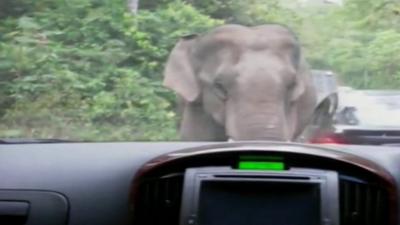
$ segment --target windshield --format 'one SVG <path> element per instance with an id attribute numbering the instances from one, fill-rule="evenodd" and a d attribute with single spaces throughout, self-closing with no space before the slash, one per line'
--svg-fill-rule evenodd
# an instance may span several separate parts
<path id="1" fill-rule="evenodd" d="M 337 89 L 335 85 L 367 90 L 399 89 L 400 85 L 400 5 L 399 1 L 371 0 L 179 0 L 1 0 L 0 5 L 0 138 L 63 139 L 85 141 L 163 141 L 186 140 L 192 141 L 251 140 L 293 140 L 303 132 L 319 104 Z M 382 104 L 386 96 L 362 95 L 365 101 L 355 113 L 360 124 L 400 125 L 398 105 Z M 346 99 L 350 105 L 361 104 L 357 96 Z M 317 71 L 329 80 L 310 78 L 316 74 L 310 71 Z M 399 103 L 397 96 L 392 102 Z"/>

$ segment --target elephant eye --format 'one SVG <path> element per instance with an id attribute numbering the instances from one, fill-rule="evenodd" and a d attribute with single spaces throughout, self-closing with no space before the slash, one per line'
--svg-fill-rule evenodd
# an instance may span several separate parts
<path id="1" fill-rule="evenodd" d="M 221 83 L 223 82 L 217 81 L 214 83 L 214 87 L 215 93 L 219 99 L 220 98 L 222 100 L 226 100 L 227 96 L 227 91 L 223 84 Z"/>

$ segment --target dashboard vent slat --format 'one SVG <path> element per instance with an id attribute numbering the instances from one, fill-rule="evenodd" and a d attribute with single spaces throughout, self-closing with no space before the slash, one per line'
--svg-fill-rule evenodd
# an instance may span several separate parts
<path id="1" fill-rule="evenodd" d="M 140 187 L 139 192 L 138 201 L 135 203 L 140 207 L 135 207 L 134 219 L 135 223 L 133 224 L 152 225 L 177 225 L 179 220 L 179 216 L 181 200 L 181 196 L 183 181 L 183 174 L 174 174 L 176 175 L 166 177 L 149 179 L 145 180 Z"/>
<path id="2" fill-rule="evenodd" d="M 388 224 L 388 209 L 387 211 L 388 201 L 384 189 L 376 185 L 357 181 L 352 179 L 348 179 L 343 176 L 340 180 L 340 204 L 341 208 L 340 215 L 341 213 L 340 225 L 381 225 Z"/>

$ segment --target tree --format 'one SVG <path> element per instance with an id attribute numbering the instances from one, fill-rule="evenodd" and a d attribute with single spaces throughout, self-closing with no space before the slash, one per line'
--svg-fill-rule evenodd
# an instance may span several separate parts
<path id="1" fill-rule="evenodd" d="M 165 7 L 152 11 L 142 10 L 135 15 L 127 11 L 123 0 L 113 1 L 105 1 L 80 0 L 74 3 L 59 0 L 54 8 L 44 8 L 39 13 L 33 12 L 29 15 L 6 21 L 2 21 L 0 27 L 6 25 L 5 33 L 0 44 L 0 91 L 5 94 L 0 96 L 1 111 L 0 118 L 0 137 L 25 137 L 64 138 L 90 140 L 168 140 L 176 138 L 176 118 L 171 104 L 173 95 L 161 86 L 161 72 L 168 53 L 180 36 L 187 33 L 204 31 L 221 22 L 201 14 L 189 5 L 178 1 L 170 3 Z"/>
<path id="2" fill-rule="evenodd" d="M 138 10 L 139 6 L 139 0 L 128 0 L 128 4 L 127 4 L 129 11 L 133 13 L 134 14 L 136 14 Z"/>

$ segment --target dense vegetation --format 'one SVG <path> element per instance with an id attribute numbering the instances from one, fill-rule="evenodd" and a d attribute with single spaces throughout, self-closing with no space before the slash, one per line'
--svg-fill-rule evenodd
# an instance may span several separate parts
<path id="1" fill-rule="evenodd" d="M 161 86 L 162 72 L 167 55 L 179 37 L 186 34 L 203 32 L 222 23 L 237 23 L 251 25 L 273 22 L 287 24 L 299 35 L 312 68 L 335 70 L 347 84 L 360 88 L 396 88 L 400 86 L 400 7 L 399 1 L 381 0 L 346 0 L 344 6 L 293 6 L 294 0 L 278 4 L 278 0 L 249 0 L 245 1 L 227 0 L 141 0 L 136 15 L 127 10 L 127 0 L 1 0 L 0 5 L 0 137 L 65 138 L 83 140 L 171 140 L 176 138 L 176 119 L 173 94 Z M 284 3 L 291 2 L 289 8 Z"/>

